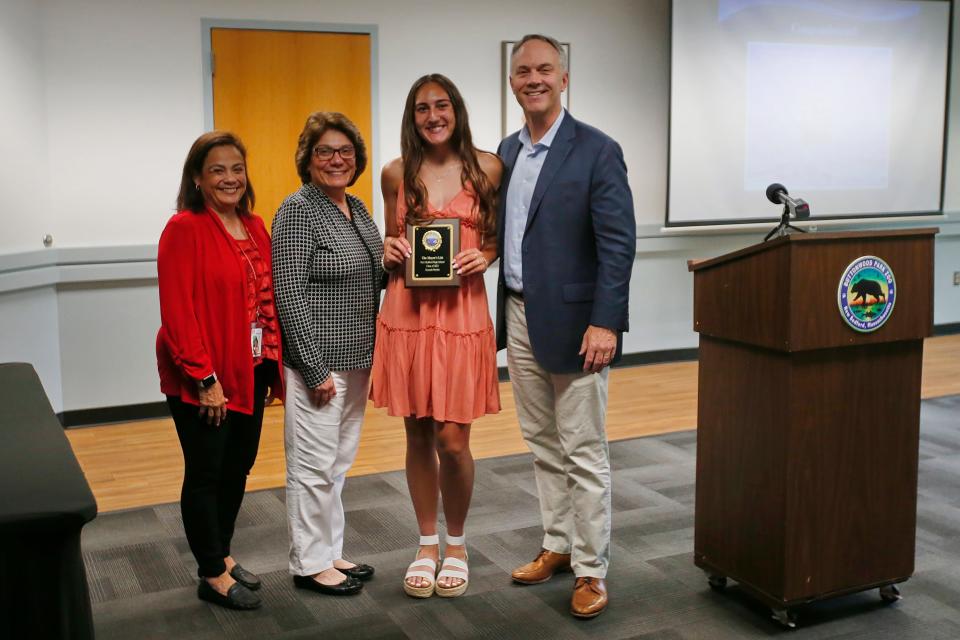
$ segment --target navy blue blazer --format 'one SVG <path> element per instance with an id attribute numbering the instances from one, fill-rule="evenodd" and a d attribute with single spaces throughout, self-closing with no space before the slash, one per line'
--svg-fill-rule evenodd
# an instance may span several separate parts
<path id="1" fill-rule="evenodd" d="M 546 158 L 534 190 L 521 247 L 523 291 L 530 340 L 536 361 L 550 373 L 570 373 L 583 370 L 583 357 L 578 354 L 586 328 L 591 325 L 627 332 L 629 284 L 636 252 L 636 227 L 632 195 L 621 148 L 612 138 L 566 113 Z M 505 165 L 501 185 L 498 215 L 498 255 L 504 256 L 504 226 L 507 189 L 521 145 L 518 131 L 502 141 L 497 151 Z M 503 267 L 501 263 L 497 294 L 497 350 L 506 347 L 505 294 Z M 621 357 L 623 340 L 619 338 L 614 363 Z"/>

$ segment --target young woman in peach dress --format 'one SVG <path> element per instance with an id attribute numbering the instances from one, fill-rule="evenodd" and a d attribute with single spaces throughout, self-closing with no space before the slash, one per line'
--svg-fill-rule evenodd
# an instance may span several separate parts
<path id="1" fill-rule="evenodd" d="M 470 424 L 478 417 L 500 411 L 494 330 L 489 313 L 483 274 L 496 256 L 496 194 L 503 168 L 498 156 L 474 148 L 464 102 L 457 88 L 444 76 L 434 73 L 417 79 L 407 96 L 401 134 L 402 156 L 384 166 L 381 183 L 385 204 L 384 266 L 391 272 L 378 321 L 372 372 L 371 398 L 377 407 L 386 407 L 390 415 L 403 416 L 407 438 L 406 469 L 407 481 L 419 527 L 421 546 L 405 577 L 403 590 L 412 597 L 459 596 L 468 588 L 468 572 L 464 525 L 473 489 L 474 463 L 469 447 Z M 454 259 L 462 281 L 459 287 L 405 287 L 403 267 L 412 250 L 405 237 L 406 224 L 437 218 L 459 218 L 461 249 Z M 437 524 L 437 494 L 442 498 L 446 527 L 444 558 L 439 574 L 435 572 L 440 557 Z"/>

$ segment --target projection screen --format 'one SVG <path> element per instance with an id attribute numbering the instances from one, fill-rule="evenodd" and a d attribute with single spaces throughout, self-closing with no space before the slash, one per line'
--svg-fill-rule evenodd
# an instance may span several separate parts
<path id="1" fill-rule="evenodd" d="M 778 218 L 781 210 L 764 196 L 765 187 L 777 181 L 810 204 L 814 219 L 939 213 L 942 209 L 944 143 L 951 11 L 948 0 L 676 0 L 672 8 L 672 32 L 669 179 L 666 225 L 675 226 L 753 222 Z"/>

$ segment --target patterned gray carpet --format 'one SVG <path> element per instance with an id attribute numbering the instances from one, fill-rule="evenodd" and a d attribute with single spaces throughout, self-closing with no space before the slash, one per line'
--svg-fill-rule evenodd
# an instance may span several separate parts
<path id="1" fill-rule="evenodd" d="M 172 504 L 102 515 L 84 529 L 83 545 L 98 638 L 174 639 L 265 638 L 549 638 L 739 639 L 775 636 L 785 632 L 733 584 L 723 593 L 714 593 L 692 561 L 695 431 L 612 443 L 614 478 L 613 562 L 610 573 L 611 607 L 592 621 L 577 621 L 566 613 L 573 580 L 569 573 L 543 585 L 524 587 L 510 584 L 509 570 L 536 554 L 541 536 L 530 456 L 514 456 L 478 462 L 476 491 L 467 528 L 472 587 L 459 599 L 412 600 L 401 592 L 401 575 L 413 556 L 417 534 L 402 472 L 348 479 L 344 498 L 347 508 L 346 557 L 375 565 L 378 574 L 359 597 L 336 598 L 295 590 L 286 571 L 287 538 L 282 489 L 247 494 L 239 521 L 233 553 L 246 567 L 262 576 L 264 607 L 256 612 L 233 612 L 201 603 L 195 596 L 194 564 L 183 538 L 178 506 Z M 916 575 L 901 587 L 904 599 L 896 605 L 883 605 L 875 590 L 799 609 L 800 628 L 789 637 L 852 639 L 960 639 L 960 396 L 923 402 Z"/>

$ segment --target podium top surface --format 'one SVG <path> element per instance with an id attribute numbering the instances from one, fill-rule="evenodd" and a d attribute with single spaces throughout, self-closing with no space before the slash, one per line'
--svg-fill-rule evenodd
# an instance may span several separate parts
<path id="1" fill-rule="evenodd" d="M 792 352 L 922 339 L 931 334 L 933 323 L 933 294 L 934 238 L 938 228 L 795 234 L 751 246 L 711 259 L 687 264 L 694 277 L 694 330 L 703 335 L 785 352 Z M 864 268 L 876 271 L 874 262 L 884 265 L 886 284 L 873 279 L 861 285 L 854 272 Z"/>
<path id="2" fill-rule="evenodd" d="M 696 271 L 709 268 L 725 262 L 758 253 L 775 249 L 784 245 L 792 243 L 821 242 L 849 240 L 892 238 L 901 238 L 931 236 L 939 233 L 939 228 L 934 227 L 894 230 L 855 231 L 837 232 L 819 232 L 797 233 L 784 236 L 765 242 L 758 243 L 717 257 L 700 260 L 688 260 L 688 271 Z"/>

